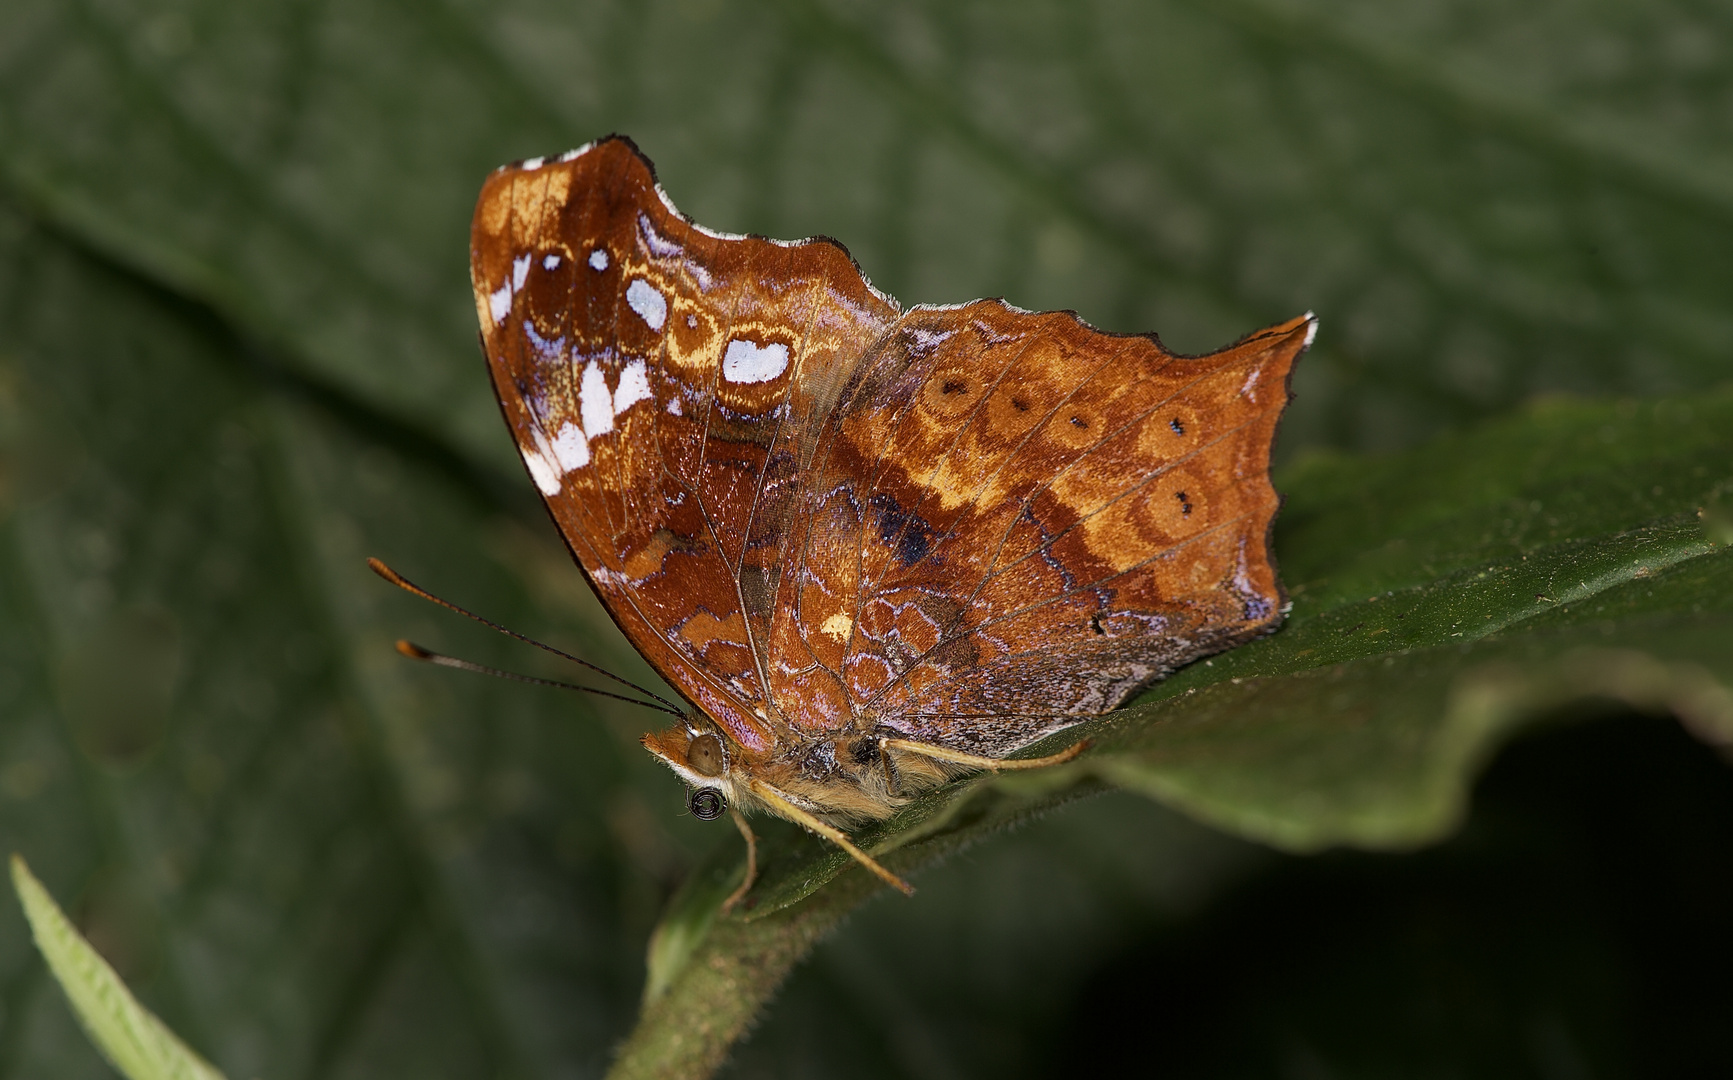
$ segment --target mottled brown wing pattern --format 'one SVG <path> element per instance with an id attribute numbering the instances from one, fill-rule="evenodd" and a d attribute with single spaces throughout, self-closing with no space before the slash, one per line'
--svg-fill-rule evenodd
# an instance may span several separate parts
<path id="1" fill-rule="evenodd" d="M 1140 686 L 1184 663 L 1271 630 L 1280 621 L 1282 596 L 1267 550 L 1267 533 L 1279 500 L 1268 480 L 1269 450 L 1293 360 L 1310 340 L 1314 322 L 1298 318 L 1208 357 L 1175 357 L 1151 338 L 1103 335 L 1066 313 L 1032 314 L 984 300 L 958 308 L 914 308 L 892 327 L 855 374 L 823 432 L 810 484 L 810 510 L 785 574 L 787 623 L 775 636 L 770 683 L 785 716 L 822 725 L 851 712 L 861 724 L 978 755 L 1001 756 L 1083 715 L 1107 711 Z"/>
<path id="2" fill-rule="evenodd" d="M 823 240 L 795 244 L 716 236 L 686 221 L 662 197 L 648 164 L 628 141 L 615 137 L 549 161 L 533 160 L 496 171 L 483 188 L 472 227 L 471 268 L 486 352 L 500 404 L 530 472 L 564 537 L 621 628 L 658 671 L 744 748 L 765 753 L 778 741 L 772 683 L 764 665 L 779 581 L 800 498 L 801 467 L 852 368 L 899 313 L 894 303 L 871 289 L 841 247 Z"/>
<path id="3" fill-rule="evenodd" d="M 635 646 L 740 746 L 758 754 L 844 730 L 886 730 L 971 753 L 998 757 L 1079 716 L 1110 710 L 1136 688 L 1186 662 L 1275 627 L 1282 599 L 1265 541 L 1278 500 L 1268 481 L 1269 448 L 1293 360 L 1310 340 L 1312 320 L 1296 319 L 1207 357 L 1176 357 L 1151 338 L 1101 334 L 1068 313 L 1026 313 L 997 301 L 906 312 L 870 287 L 838 244 L 717 236 L 686 221 L 662 197 L 648 164 L 625 139 L 611 139 L 555 159 L 500 169 L 483 188 L 472 235 L 472 274 L 495 388 L 529 470 L 578 560 Z"/>
<path id="4" fill-rule="evenodd" d="M 1030 314 L 995 300 L 905 312 L 869 285 L 839 244 L 720 236 L 685 220 L 661 194 L 649 164 L 626 139 L 611 138 L 562 156 L 498 169 L 484 185 L 471 230 L 471 273 L 493 384 L 527 469 L 572 552 L 627 637 L 698 711 L 643 741 L 694 788 L 694 813 L 713 818 L 726 802 L 783 815 L 839 845 L 890 885 L 910 890 L 837 827 L 879 817 L 959 768 L 1039 768 L 1075 757 L 1084 743 L 1041 759 L 1005 760 L 1043 735 L 1118 705 L 1137 688 L 1185 663 L 1275 628 L 1284 603 L 1267 544 L 1278 500 L 1267 471 L 1292 364 L 1316 329 L 1307 315 L 1205 357 L 1174 356 L 1153 338 L 1101 334 L 1067 312 Z M 749 841 L 747 875 L 724 907 L 743 897 L 753 881 L 751 832 L 735 813 Z"/>

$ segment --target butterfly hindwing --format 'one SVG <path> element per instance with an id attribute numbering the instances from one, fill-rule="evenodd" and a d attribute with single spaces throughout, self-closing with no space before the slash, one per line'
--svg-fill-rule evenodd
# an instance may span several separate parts
<path id="1" fill-rule="evenodd" d="M 849 583 L 797 599 L 805 623 L 848 632 L 823 652 L 853 711 L 911 737 L 978 754 L 999 756 L 1069 722 L 1060 715 L 1106 712 L 1137 688 L 1189 661 L 1274 628 L 1283 601 L 1266 545 L 1278 498 L 1268 479 L 1269 450 L 1292 362 L 1309 339 L 1310 320 L 1298 319 L 1204 358 L 1175 357 L 1151 338 L 1103 335 L 1066 313 L 1031 314 L 985 300 L 956 309 L 911 309 L 859 370 L 824 434 L 802 579 L 843 578 Z M 845 503 L 852 511 L 856 558 L 836 550 Z M 852 589 L 853 610 L 825 615 Z"/>

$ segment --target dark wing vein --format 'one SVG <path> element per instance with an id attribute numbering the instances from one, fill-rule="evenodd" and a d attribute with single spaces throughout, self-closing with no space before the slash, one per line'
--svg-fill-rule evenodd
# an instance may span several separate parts
<path id="1" fill-rule="evenodd" d="M 1242 514 L 1202 531 L 1185 540 L 1156 552 L 1145 560 L 1071 589 L 1054 594 L 1040 601 L 992 618 L 944 639 L 906 665 L 896 678 L 890 680 L 859 707 L 864 711 L 891 690 L 906 682 L 908 676 L 939 648 L 954 641 L 982 632 L 993 626 L 1093 590 L 1106 581 L 1132 573 L 1160 559 L 1242 522 L 1250 514 Z M 1056 650 L 1049 647 L 996 659 L 995 665 L 1013 656 L 1050 655 Z M 957 677 L 953 676 L 934 685 L 942 685 Z"/>
<path id="2" fill-rule="evenodd" d="M 1112 498 L 1078 517 L 1077 521 L 1042 541 L 1040 545 L 1001 568 L 994 564 L 983 577 L 983 583 L 1028 559 L 1050 549 L 1054 543 L 1087 521 L 1164 476 L 1175 468 L 1235 435 L 1262 418 L 1255 415 L 1252 419 L 1226 430 L 1209 442 L 1201 444 L 1186 454 L 1164 464 Z"/>
<path id="3" fill-rule="evenodd" d="M 1038 340 L 1037 335 L 1030 334 L 1020 343 L 1021 347 L 1008 357 L 992 384 L 981 396 L 964 423 L 960 425 L 945 447 L 934 458 L 925 482 L 920 485 L 921 490 L 930 490 L 932 484 L 946 460 L 979 417 L 993 391 L 1000 386 L 1016 361 L 1022 359 Z M 913 506 L 895 538 L 885 545 L 889 551 L 895 551 L 914 524 Z M 891 569 L 891 559 L 887 558 L 877 580 L 869 587 L 863 581 L 861 591 L 863 595 L 876 595 L 879 582 L 897 572 Z M 918 560 L 901 569 L 904 574 L 928 558 L 939 545 L 933 544 Z M 877 491 L 876 480 L 873 490 Z"/>
<path id="4" fill-rule="evenodd" d="M 768 677 L 769 651 L 777 640 L 777 629 L 784 614 L 783 605 L 780 601 L 785 583 L 783 577 L 788 546 L 795 530 L 794 525 L 804 509 L 805 485 L 798 480 L 801 453 L 798 444 L 794 449 L 796 477 L 794 493 L 781 528 L 774 565 L 777 569 L 777 583 L 767 625 L 767 644 L 760 666 L 764 671 L 767 696 L 771 696 L 771 684 Z M 792 402 L 797 390 L 803 388 L 806 374 L 804 353 L 815 323 L 819 318 L 828 295 L 827 282 L 820 276 L 815 282 L 813 293 L 814 300 L 801 336 L 802 350 L 785 399 L 788 414 L 793 412 Z M 803 441 L 815 423 L 822 423 L 829 415 L 820 412 L 816 400 L 812 413 L 803 417 L 801 429 L 794 434 Z M 798 566 L 789 585 L 799 594 L 800 574 Z M 829 362 L 832 367 L 843 361 L 833 356 Z M 828 369 L 824 374 L 827 379 L 834 376 Z M 788 606 L 790 614 L 795 609 L 792 601 Z M 789 417 L 785 415 L 782 422 L 786 423 Z"/>
<path id="5" fill-rule="evenodd" d="M 1169 403 L 1193 386 L 1222 370 L 1218 368 L 1201 374 L 1112 431 L 1106 433 L 1086 450 L 1053 474 L 1048 480 L 1031 490 L 1021 502 L 1018 514 L 1013 516 L 995 548 L 994 557 L 970 598 L 971 603 L 979 596 L 979 592 L 997 572 L 998 560 L 1024 511 L 1030 507 L 1035 499 L 1112 439 Z"/>
<path id="6" fill-rule="evenodd" d="M 1081 378 L 1074 387 L 1063 396 L 1055 406 L 1029 429 L 1018 443 L 1004 457 L 998 467 L 978 484 L 969 502 L 971 507 L 978 505 L 980 493 L 1016 461 L 1030 441 L 1089 383 L 1098 372 L 1132 346 L 1133 342 L 1127 342 L 1124 348 L 1108 356 L 1099 365 Z M 945 543 L 955 540 L 958 528 L 954 525 L 915 561 L 902 569 L 897 576 L 908 577 L 917 566 L 936 556 Z M 1088 453 L 1111 438 L 1110 433 L 1084 453 Z M 954 448 L 954 444 L 940 458 L 940 462 Z M 958 521 L 963 521 L 967 515 L 959 514 Z M 939 465 L 935 465 L 932 476 L 937 474 Z M 1147 374 L 1153 375 L 1161 369 L 1157 368 Z M 972 593 L 970 599 L 974 599 L 976 594 Z"/>
<path id="7" fill-rule="evenodd" d="M 741 553 L 736 567 L 743 567 L 766 484 L 783 429 L 789 423 L 794 410 L 794 399 L 804 367 L 805 351 L 818 310 L 817 299 L 824 289 L 824 280 L 819 276 L 808 292 L 812 305 L 790 360 L 792 369 L 782 396 L 780 410 L 759 471 L 751 509 L 745 521 L 741 541 Z M 766 704 L 773 705 L 772 683 L 769 674 L 769 645 L 775 641 L 777 605 L 773 594 L 770 614 L 766 624 L 766 642 L 761 647 L 753 630 L 751 613 L 745 606 L 742 592 L 742 619 L 748 639 L 747 643 L 762 685 Z M 778 571 L 778 593 L 780 588 L 781 557 L 789 530 L 785 510 L 785 519 L 781 526 L 774 565 Z M 739 590 L 739 575 L 737 571 L 736 584 Z"/>

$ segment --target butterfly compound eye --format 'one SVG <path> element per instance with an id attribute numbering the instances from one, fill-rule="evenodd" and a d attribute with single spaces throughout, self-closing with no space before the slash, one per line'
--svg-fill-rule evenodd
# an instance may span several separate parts
<path id="1" fill-rule="evenodd" d="M 703 821 L 711 821 L 721 816 L 727 809 L 726 799 L 719 790 L 709 788 L 695 790 L 689 797 L 689 809 L 696 818 Z"/>
<path id="2" fill-rule="evenodd" d="M 721 741 L 713 734 L 703 734 L 692 740 L 687 749 L 687 763 L 690 768 L 701 775 L 713 777 L 724 773 L 725 760 Z"/>

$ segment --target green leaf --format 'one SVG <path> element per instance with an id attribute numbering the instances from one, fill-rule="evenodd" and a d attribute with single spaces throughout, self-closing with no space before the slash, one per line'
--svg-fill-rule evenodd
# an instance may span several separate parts
<path id="1" fill-rule="evenodd" d="M 963 781 L 927 796 L 855 839 L 899 873 L 935 862 L 998 828 L 1109 784 L 1146 794 L 1225 830 L 1298 852 L 1338 845 L 1401 850 L 1437 840 L 1460 824 L 1479 767 L 1515 728 L 1573 703 L 1602 699 L 1679 718 L 1708 742 L 1733 746 L 1733 549 L 1709 537 L 1695 509 L 1733 479 L 1733 390 L 1689 400 L 1607 406 L 1558 404 L 1382 462 L 1316 461 L 1289 471 L 1282 485 L 1291 501 L 1277 528 L 1277 552 L 1295 580 L 1292 618 L 1278 634 L 1185 669 L 1126 712 L 1058 737 L 1037 753 L 1086 735 L 1095 745 L 1077 762 L 1038 773 Z M 805 837 L 763 844 L 765 874 L 743 916 L 717 917 L 726 879 L 713 869 L 672 906 L 657 940 L 680 939 L 680 953 L 653 954 L 655 995 L 615 1069 L 616 1077 L 707 1075 L 808 947 L 880 886 L 843 853 Z"/>
<path id="2" fill-rule="evenodd" d="M 644 3 L 113 4 L 15 0 L 0 12 L 0 834 L 33 861 L 143 998 L 233 1075 L 598 1074 L 641 999 L 643 946 L 668 891 L 719 837 L 681 816 L 677 788 L 634 744 L 642 718 L 406 666 L 388 647 L 400 635 L 511 668 L 540 663 L 385 590 L 358 561 L 379 554 L 428 587 L 639 677 L 645 673 L 579 583 L 513 455 L 477 360 L 464 253 L 469 208 L 488 168 L 621 129 L 641 141 L 678 205 L 712 227 L 843 238 L 875 281 L 910 303 L 999 294 L 1197 351 L 1310 307 L 1324 318 L 1281 441 L 1289 501 L 1276 534 L 1296 613 L 1283 633 L 1164 683 L 1071 774 L 962 784 L 867 837 L 908 868 L 1109 782 L 1152 792 L 1213 822 L 1299 851 L 1339 842 L 1406 848 L 1451 827 L 1476 764 L 1516 725 L 1579 692 L 1667 710 L 1714 729 L 1733 488 L 1715 462 L 1733 321 L 1733 198 L 1717 27 L 1690 4 L 1508 6 L 1480 0 L 1104 4 L 655 1 Z M 656 936 L 648 995 L 707 1027 L 690 1060 L 714 1061 L 784 967 L 849 908 L 848 863 L 797 832 L 769 829 L 760 903 L 741 920 L 712 921 L 715 888 L 738 872 L 738 841 L 726 833 Z M 40 985 L 23 933 L 0 934 L 0 1073 L 102 1076 L 105 1068 Z M 691 981 L 733 934 L 736 958 L 768 957 L 740 996 Z M 971 899 L 1006 955 L 1031 933 L 1007 889 Z M 1675 396 L 1671 403 L 1553 404 L 1510 415 L 1538 394 Z M 1047 866 L 1069 848 L 1026 836 L 996 845 Z M 1381 451 L 1474 431 L 1393 459 L 1329 458 L 1320 450 Z M 1103 857 L 1086 880 L 1112 911 L 1118 888 Z M 871 954 L 885 925 L 859 921 L 844 944 Z M 1320 715 L 1343 729 L 1329 756 L 1313 756 Z M 826 1032 L 860 1021 L 847 1009 L 801 1016 Z M 792 950 L 746 940 L 784 923 Z M 1103 824 L 1088 805 L 1053 820 Z M 942 880 L 979 883 L 967 859 Z"/>
<path id="3" fill-rule="evenodd" d="M 11 856 L 12 881 L 29 922 L 36 943 L 81 1023 L 115 1068 L 131 1080 L 222 1080 L 222 1076 L 171 1032 L 153 1013 L 141 1006 L 109 964 L 83 938 L 18 855 Z"/>

